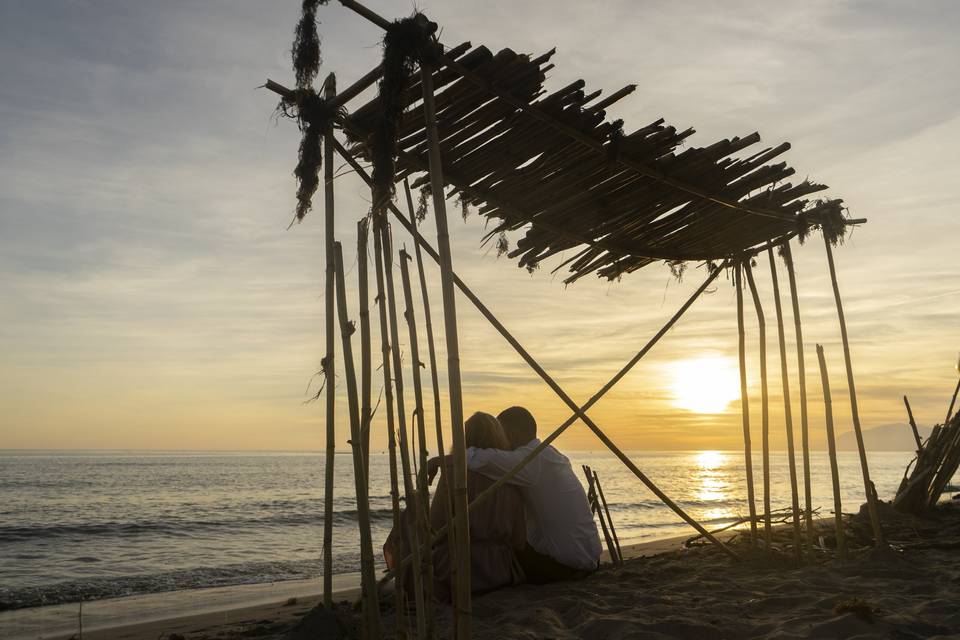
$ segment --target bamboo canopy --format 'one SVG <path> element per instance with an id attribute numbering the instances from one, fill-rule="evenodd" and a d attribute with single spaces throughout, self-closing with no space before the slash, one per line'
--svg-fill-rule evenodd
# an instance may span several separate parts
<path id="1" fill-rule="evenodd" d="M 657 261 L 718 260 L 809 229 L 826 220 L 842 229 L 845 222 L 840 199 L 811 201 L 805 197 L 828 187 L 811 181 L 784 182 L 796 172 L 784 162 L 770 163 L 790 148 L 788 143 L 754 150 L 761 137 L 757 133 L 723 140 L 708 146 L 680 148 L 694 129 L 678 130 L 661 119 L 625 134 L 622 121 L 608 121 L 605 108 L 634 90 L 632 85 L 601 100 L 598 92 L 587 93 L 581 80 L 548 94 L 543 87 L 553 50 L 535 58 L 506 49 L 494 54 L 485 47 L 455 47 L 443 59 L 450 62 L 433 73 L 437 122 L 446 183 L 463 203 L 495 223 L 489 238 L 520 229 L 525 232 L 509 255 L 522 267 L 536 268 L 543 259 L 566 251 L 567 283 L 592 273 L 613 279 Z M 421 83 L 410 77 L 397 133 L 396 180 L 420 174 L 413 187 L 427 185 L 427 136 L 418 106 L 422 99 Z M 384 116 L 380 99 L 375 98 L 341 119 L 354 155 L 373 162 L 376 125 Z"/>

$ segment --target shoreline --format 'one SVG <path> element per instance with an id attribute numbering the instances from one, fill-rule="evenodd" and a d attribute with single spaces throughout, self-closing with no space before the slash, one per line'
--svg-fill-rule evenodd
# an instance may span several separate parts
<path id="1" fill-rule="evenodd" d="M 322 599 L 323 591 L 320 578 L 278 582 L 204 588 L 110 598 L 82 603 L 57 604 L 0 612 L 0 636 L 6 640 L 64 640 L 79 632 L 82 618 L 83 637 L 92 640 L 131 640 L 173 633 L 186 634 L 198 629 L 227 624 L 243 625 L 245 621 L 269 620 L 280 625 L 286 625 L 301 617 Z M 625 559 L 647 557 L 679 549 L 695 532 L 685 535 L 668 537 L 624 545 L 622 549 Z M 360 572 L 352 572 L 333 575 L 334 601 L 350 600 L 358 597 L 360 590 Z M 610 562 L 605 549 L 600 562 Z"/>

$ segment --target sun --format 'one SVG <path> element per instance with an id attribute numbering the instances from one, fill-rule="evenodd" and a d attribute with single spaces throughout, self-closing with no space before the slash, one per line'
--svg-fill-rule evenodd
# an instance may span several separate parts
<path id="1" fill-rule="evenodd" d="M 669 365 L 670 387 L 675 407 L 697 413 L 712 414 L 724 412 L 732 401 L 740 397 L 739 378 L 739 370 L 732 358 L 721 356 L 705 356 L 697 358 L 682 360 Z"/>

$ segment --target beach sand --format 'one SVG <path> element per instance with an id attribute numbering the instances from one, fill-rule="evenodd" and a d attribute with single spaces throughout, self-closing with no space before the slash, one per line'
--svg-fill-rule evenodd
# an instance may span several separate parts
<path id="1" fill-rule="evenodd" d="M 741 534 L 731 543 L 743 559 L 735 562 L 711 546 L 683 547 L 681 538 L 632 547 L 622 567 L 606 567 L 584 580 L 544 586 L 525 585 L 474 598 L 474 638 L 584 638 L 590 640 L 612 639 L 803 638 L 960 638 L 960 505 L 950 504 L 934 518 L 921 520 L 884 511 L 885 530 L 894 550 L 881 553 L 864 548 L 865 535 L 848 562 L 826 561 L 793 569 L 789 553 L 750 550 Z M 83 633 L 90 640 L 168 639 L 217 640 L 232 638 L 262 638 L 267 640 L 351 637 L 348 629 L 356 620 L 348 605 L 340 606 L 337 616 L 318 610 L 315 596 L 284 606 L 282 602 Z M 848 533 L 857 547 L 858 532 L 865 533 L 864 517 L 852 517 Z M 450 624 L 449 610 L 443 610 L 439 620 L 445 636 Z M 789 530 L 780 529 L 777 538 L 789 540 Z M 823 521 L 824 535 L 830 537 L 829 522 Z"/>

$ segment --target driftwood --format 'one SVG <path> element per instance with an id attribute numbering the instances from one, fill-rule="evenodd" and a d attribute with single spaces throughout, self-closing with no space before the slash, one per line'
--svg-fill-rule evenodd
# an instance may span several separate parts
<path id="1" fill-rule="evenodd" d="M 912 464 L 912 472 L 906 475 L 898 490 L 893 502 L 894 507 L 901 512 L 921 514 L 934 508 L 938 503 L 950 480 L 960 467 L 960 414 L 956 414 L 947 425 L 936 425 L 927 440 L 922 446 Z"/>

